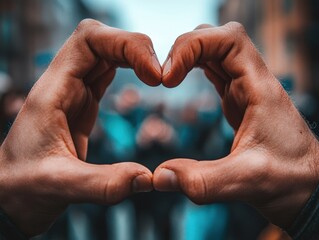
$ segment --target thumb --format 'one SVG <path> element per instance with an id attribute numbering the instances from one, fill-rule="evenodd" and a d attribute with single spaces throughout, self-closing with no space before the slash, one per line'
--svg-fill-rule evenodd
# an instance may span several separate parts
<path id="1" fill-rule="evenodd" d="M 78 80 L 86 77 L 93 69 L 98 64 L 97 59 L 102 59 L 111 66 L 129 67 L 133 69 L 138 77 L 147 84 L 151 86 L 158 86 L 161 82 L 161 67 L 156 55 L 151 39 L 146 34 L 128 32 L 120 29 L 110 27 L 92 19 L 84 19 L 78 26 L 74 32 L 58 53 L 50 65 L 49 69 L 49 73 L 57 77 L 60 73 L 63 76 L 67 75 L 73 77 Z"/>
<path id="2" fill-rule="evenodd" d="M 148 169 L 141 165 L 136 163 L 121 163 L 109 165 L 95 165 L 86 163 L 75 159 L 73 163 L 63 169 L 63 173 L 64 179 L 57 182 L 63 183 L 63 191 L 59 192 L 63 194 L 62 199 L 66 197 L 70 203 L 87 202 L 91 202 L 101 204 L 114 204 L 119 202 L 134 193 L 151 191 L 153 189 L 152 182 L 152 173 Z"/>
<path id="3" fill-rule="evenodd" d="M 246 198 L 250 191 L 249 182 L 252 182 L 248 175 L 241 174 L 242 167 L 237 167 L 239 162 L 236 158 L 228 157 L 227 158 L 213 161 L 199 161 L 187 159 L 176 159 L 165 162 L 158 167 L 154 173 L 153 182 L 155 189 L 159 191 L 180 191 L 187 195 L 192 201 L 198 204 L 205 204 L 218 201 L 237 200 L 241 200 Z M 245 178 L 247 178 L 248 185 L 242 185 L 246 182 Z"/>

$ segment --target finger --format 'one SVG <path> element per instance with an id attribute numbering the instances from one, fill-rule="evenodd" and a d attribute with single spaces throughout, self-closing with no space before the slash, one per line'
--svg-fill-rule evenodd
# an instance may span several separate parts
<path id="1" fill-rule="evenodd" d="M 76 151 L 79 159 L 85 161 L 87 153 L 88 140 L 88 136 L 90 135 L 91 130 L 91 126 L 93 126 L 97 116 L 92 114 L 97 114 L 98 110 L 92 108 L 98 108 L 98 105 L 92 105 L 88 112 L 86 111 L 81 114 L 77 116 L 84 120 L 79 122 L 76 118 L 74 122 L 71 122 L 71 126 L 70 130 L 72 134 L 72 138 L 75 145 Z M 94 79 L 90 87 L 92 91 L 92 97 L 96 99 L 97 103 L 102 98 L 107 88 L 112 81 L 114 77 L 115 73 L 115 68 L 110 69 Z"/>
<path id="2" fill-rule="evenodd" d="M 228 90 L 226 88 L 227 84 L 229 86 L 232 80 L 222 68 L 220 64 L 221 63 L 213 62 L 208 62 L 199 66 L 204 70 L 206 76 L 214 85 L 217 91 L 221 98 L 223 98 L 226 90 Z"/>
<path id="3" fill-rule="evenodd" d="M 75 159 L 67 164 L 63 161 L 64 167 L 54 168 L 59 172 L 59 176 L 53 179 L 55 185 L 60 189 L 58 195 L 72 203 L 86 202 L 90 202 L 102 204 L 114 204 L 119 202 L 134 193 L 151 191 L 153 189 L 152 182 L 152 173 L 145 167 L 136 163 L 122 163 L 110 165 L 97 165 L 89 164 Z M 63 183 L 63 187 L 59 185 Z"/>
<path id="4" fill-rule="evenodd" d="M 181 191 L 187 195 L 192 201 L 198 204 L 205 204 L 219 201 L 238 200 L 242 200 L 247 199 L 253 187 L 252 185 L 257 183 L 248 178 L 252 175 L 247 172 L 246 166 L 240 165 L 240 160 L 232 157 L 228 157 L 224 159 L 212 161 L 199 161 L 187 159 L 177 159 L 168 161 L 159 166 L 154 172 L 153 181 L 154 188 L 159 191 Z"/>
<path id="5" fill-rule="evenodd" d="M 254 72 L 250 70 L 259 70 L 266 67 L 241 25 L 237 23 L 230 23 L 220 27 L 214 27 L 206 28 L 200 27 L 196 30 L 180 36 L 173 45 L 168 57 L 163 66 L 163 74 L 162 81 L 165 86 L 170 87 L 174 87 L 181 83 L 187 74 L 194 66 L 208 62 L 219 63 L 218 69 L 214 69 L 215 71 L 220 73 L 225 72 L 230 79 L 239 78 L 245 74 Z"/>
<path id="6" fill-rule="evenodd" d="M 202 66 L 203 69 L 207 78 L 213 83 L 219 95 L 222 97 L 224 96 L 225 89 L 226 85 L 222 78 L 220 76 L 207 66 L 205 65 L 206 66 Z"/>
<path id="7" fill-rule="evenodd" d="M 83 20 L 69 39 L 59 52 L 50 66 L 50 71 L 57 73 L 68 74 L 78 79 L 84 78 L 97 63 L 99 59 L 103 59 L 112 65 L 127 66 L 133 68 L 140 79 L 151 86 L 155 86 L 161 84 L 161 68 L 152 45 L 150 38 L 143 34 L 127 32 L 122 30 L 109 27 L 94 20 Z"/>
<path id="8" fill-rule="evenodd" d="M 213 28 L 214 26 L 210 24 L 201 24 L 194 29 L 195 30 L 197 30 L 209 28 Z"/>
<path id="9" fill-rule="evenodd" d="M 103 96 L 107 88 L 111 83 L 114 78 L 116 71 L 114 68 L 110 68 L 112 69 L 109 69 L 95 79 L 94 79 L 92 84 L 91 86 L 92 92 L 95 98 L 99 101 Z"/>
<path id="10" fill-rule="evenodd" d="M 91 84 L 97 81 L 95 80 L 98 78 L 106 72 L 111 68 L 113 68 L 115 67 L 109 64 L 104 60 L 99 60 L 95 67 L 85 76 L 83 81 L 87 84 Z"/>
<path id="11" fill-rule="evenodd" d="M 224 70 L 220 63 L 218 62 L 214 62 L 210 61 L 206 63 L 205 62 L 206 67 L 216 75 L 218 76 L 220 80 L 224 83 L 230 83 L 232 79 L 231 78 Z"/>

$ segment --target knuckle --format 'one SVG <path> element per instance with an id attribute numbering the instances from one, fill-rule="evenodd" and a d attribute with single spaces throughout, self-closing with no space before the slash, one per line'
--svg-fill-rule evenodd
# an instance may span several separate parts
<path id="1" fill-rule="evenodd" d="M 39 83 L 37 82 L 33 87 L 29 94 L 28 95 L 25 101 L 24 105 L 26 109 L 31 110 L 35 110 L 41 107 L 42 103 L 44 99 L 42 97 L 43 94 L 40 94 L 39 87 L 38 88 Z"/>
<path id="2" fill-rule="evenodd" d="M 94 26 L 100 26 L 102 25 L 99 21 L 92 19 L 89 18 L 85 19 L 81 20 L 81 21 L 76 28 L 74 32 L 74 33 L 78 33 L 89 30 L 90 29 Z"/>
<path id="3" fill-rule="evenodd" d="M 189 33 L 185 33 L 181 35 L 178 37 L 177 38 L 175 42 L 175 44 L 179 44 L 184 43 L 188 41 L 189 41 L 192 36 L 191 32 L 187 32 Z"/>
<path id="4" fill-rule="evenodd" d="M 208 196 L 207 188 L 205 180 L 202 174 L 199 172 L 192 171 L 189 175 L 187 186 L 185 186 L 186 193 L 189 198 L 195 203 L 201 205 L 206 203 L 209 201 Z"/>
<path id="5" fill-rule="evenodd" d="M 262 156 L 258 156 L 258 161 L 256 161 L 256 157 L 249 157 L 246 159 L 252 159 L 249 161 L 247 161 L 246 166 L 248 170 L 249 168 L 249 174 L 245 175 L 241 181 L 247 189 L 249 188 L 254 190 L 251 192 L 256 192 L 260 193 L 260 196 L 264 196 L 266 192 L 266 194 L 270 194 L 269 192 L 269 188 L 271 181 L 271 180 L 274 176 L 271 173 L 277 172 L 273 169 L 272 163 L 273 162 L 269 161 L 270 157 Z M 250 179 L 254 179 L 253 183 Z"/>
<path id="6" fill-rule="evenodd" d="M 121 191 L 122 193 L 122 187 L 120 183 L 116 181 L 110 181 L 105 184 L 103 194 L 102 192 L 103 198 L 103 203 L 109 204 L 113 205 L 116 204 L 122 200 L 122 196 Z"/>
<path id="7" fill-rule="evenodd" d="M 198 25 L 195 29 L 196 30 L 205 29 L 214 27 L 212 25 L 208 24 L 202 24 Z"/>
<path id="8" fill-rule="evenodd" d="M 234 21 L 230 21 L 232 22 L 228 22 L 225 26 L 226 26 L 233 29 L 238 30 L 244 29 L 243 25 L 241 23 Z"/>
<path id="9" fill-rule="evenodd" d="M 135 38 L 136 39 L 144 43 L 150 44 L 151 43 L 152 43 L 151 39 L 148 35 L 141 33 L 133 33 Z"/>
<path id="10" fill-rule="evenodd" d="M 99 188 L 103 191 L 101 194 L 103 197 L 102 201 L 104 204 L 108 204 L 113 205 L 118 203 L 123 200 L 124 196 L 127 191 L 123 185 L 123 181 L 118 180 L 120 179 L 114 178 L 116 179 L 111 179 L 107 182 L 103 184 L 103 187 Z"/>
<path id="11" fill-rule="evenodd" d="M 225 27 L 229 29 L 230 33 L 236 36 L 238 36 L 239 33 L 242 36 L 246 36 L 247 34 L 245 28 L 241 23 L 237 22 L 233 22 L 235 21 L 231 22 L 230 22 L 225 25 Z"/>
<path id="12" fill-rule="evenodd" d="M 174 46 L 180 47 L 183 48 L 189 48 L 191 54 L 192 52 L 193 54 L 193 48 L 192 48 L 196 42 L 198 42 L 199 39 L 201 39 L 202 35 L 203 34 L 197 31 L 192 31 L 183 34 L 178 37 L 177 38 L 174 44 Z"/>
<path id="13" fill-rule="evenodd" d="M 28 111 L 37 112 L 43 112 L 48 110 L 52 110 L 51 108 L 54 104 L 54 102 L 52 98 L 52 94 L 48 94 L 47 87 L 46 85 L 42 83 L 40 79 L 33 87 L 27 97 L 25 101 L 24 106 Z"/>

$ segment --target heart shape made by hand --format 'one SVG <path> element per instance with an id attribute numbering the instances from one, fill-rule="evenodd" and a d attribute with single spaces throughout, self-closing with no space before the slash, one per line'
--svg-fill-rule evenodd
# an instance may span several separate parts
<path id="1" fill-rule="evenodd" d="M 314 171 L 314 157 L 318 152 L 318 143 L 277 80 L 267 68 L 242 26 L 237 23 L 230 23 L 221 27 L 202 25 L 194 30 L 179 37 L 174 44 L 162 68 L 159 64 L 150 38 L 143 34 L 128 32 L 106 26 L 94 20 L 84 20 L 78 27 L 59 52 L 46 71 L 34 86 L 1 148 L 0 190 L 0 206 L 26 235 L 32 236 L 46 230 L 69 203 L 80 202 L 94 202 L 112 205 L 134 192 L 149 191 L 154 188 L 160 191 L 182 191 L 193 201 L 199 203 L 208 203 L 227 200 L 241 200 L 251 203 L 273 222 L 283 227 L 287 227 L 305 203 L 316 185 L 318 178 Z M 109 165 L 93 165 L 85 162 L 88 139 L 97 115 L 99 102 L 115 74 L 117 67 L 131 67 L 142 81 L 151 86 L 162 84 L 168 87 L 174 87 L 181 83 L 189 71 L 197 66 L 204 70 L 207 77 L 215 86 L 222 100 L 222 105 L 225 116 L 235 132 L 235 138 L 230 155 L 216 161 L 199 161 L 187 159 L 177 159 L 164 162 L 153 173 L 143 166 L 135 163 L 124 163 Z"/>

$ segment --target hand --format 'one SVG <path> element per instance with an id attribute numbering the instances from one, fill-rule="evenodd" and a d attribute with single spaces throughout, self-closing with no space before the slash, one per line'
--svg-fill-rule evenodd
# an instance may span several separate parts
<path id="1" fill-rule="evenodd" d="M 319 165 L 317 159 L 319 155 L 318 143 L 278 81 L 270 72 L 252 43 L 246 34 L 242 26 L 236 23 L 230 23 L 221 27 L 213 27 L 206 25 L 199 26 L 196 30 L 181 36 L 177 39 L 163 67 L 163 84 L 168 87 L 176 87 L 191 69 L 197 66 L 201 67 L 210 81 L 214 84 L 222 100 L 222 105 L 225 116 L 235 132 L 235 136 L 230 155 L 215 161 L 200 161 L 184 159 L 177 159 L 165 162 L 156 169 L 153 178 L 154 188 L 161 191 L 176 191 L 180 190 L 196 203 L 203 204 L 219 201 L 240 200 L 247 202 L 254 206 L 271 221 L 281 227 L 288 227 L 292 222 L 318 184 Z"/>
<path id="2" fill-rule="evenodd" d="M 59 52 L 47 70 L 34 86 L 27 99 L 0 150 L 0 206 L 12 220 L 26 235 L 31 236 L 45 231 L 65 208 L 69 203 L 84 202 L 93 202 L 105 204 L 114 204 L 133 192 L 147 191 L 152 189 L 152 173 L 144 167 L 135 163 L 124 163 L 111 165 L 97 166 L 85 163 L 88 139 L 97 115 L 99 102 L 107 87 L 111 83 L 117 67 L 132 67 L 140 79 L 149 85 L 155 86 L 161 83 L 161 69 L 153 49 L 151 41 L 147 36 L 137 33 L 131 33 L 106 26 L 94 20 L 86 20 L 81 22 L 75 31 Z"/>

